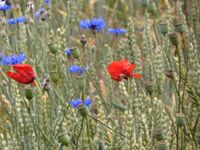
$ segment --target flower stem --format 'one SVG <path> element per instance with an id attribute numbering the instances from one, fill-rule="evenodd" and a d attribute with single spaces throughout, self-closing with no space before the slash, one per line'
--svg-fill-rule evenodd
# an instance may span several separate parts
<path id="1" fill-rule="evenodd" d="M 92 82 L 96 89 L 101 99 L 103 104 L 105 107 L 107 111 L 108 113 L 109 111 L 109 109 L 107 105 L 106 104 L 104 97 L 102 95 L 100 90 L 98 86 L 95 82 L 92 77 L 83 64 L 79 58 L 79 61 L 80 65 L 84 68 L 88 76 Z"/>
<path id="2" fill-rule="evenodd" d="M 84 118 L 82 116 L 81 128 L 78 135 L 76 145 L 76 150 L 78 150 L 78 144 L 80 136 L 83 130 L 84 120 Z"/>
<path id="3" fill-rule="evenodd" d="M 88 115 L 89 117 L 97 121 L 107 128 L 113 133 L 115 131 L 113 129 L 100 120 L 91 115 Z M 118 134 L 123 138 L 125 138 L 125 136 L 121 133 Z"/>

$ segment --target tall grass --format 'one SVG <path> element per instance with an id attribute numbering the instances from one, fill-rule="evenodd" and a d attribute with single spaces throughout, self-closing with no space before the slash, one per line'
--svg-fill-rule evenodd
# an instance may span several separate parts
<path id="1" fill-rule="evenodd" d="M 49 6 L 42 0 L 33 1 L 33 5 L 26 5 L 30 1 L 14 0 L 10 2 L 15 6 L 12 10 L 0 11 L 0 60 L 2 54 L 17 54 L 21 52 L 25 53 L 27 57 L 24 63 L 32 65 L 36 74 L 36 87 L 20 84 L 6 76 L 6 71 L 12 70 L 10 65 L 0 65 L 0 149 L 4 150 L 25 149 L 59 149 L 82 150 L 165 150 L 194 150 L 199 149 L 200 139 L 200 126 L 199 122 L 200 104 L 200 15 L 200 2 L 196 0 L 187 1 L 183 0 L 140 0 L 134 1 L 120 0 L 53 0 Z M 107 70 L 107 65 L 116 60 L 125 59 L 137 65 L 135 72 L 142 74 L 143 79 L 130 79 L 117 82 L 112 80 Z M 80 20 L 93 18 L 94 17 L 103 17 L 106 22 L 106 28 L 101 32 L 94 34 L 90 31 L 81 29 L 79 25 Z M 70 104 L 71 99 L 85 99 L 92 99 L 92 105 L 87 109 L 86 118 L 81 109 L 73 108 Z M 68 67 L 75 64 L 88 69 L 81 79 L 68 72 Z M 111 27 L 127 28 L 127 34 L 118 36 L 110 35 L 106 30 Z M 26 23 L 10 25 L 5 22 L 9 18 L 15 18 L 23 15 L 28 19 Z M 81 54 L 79 59 L 66 56 L 65 51 L 66 47 L 79 49 Z M 33 13 L 40 8 L 45 8 L 47 15 L 41 20 L 36 20 Z M 56 43 L 56 53 L 52 53 L 48 48 L 51 43 Z M 30 87 L 34 98 L 29 98 L 25 93 Z M 81 36 L 86 40 L 86 44 L 81 43 Z"/>

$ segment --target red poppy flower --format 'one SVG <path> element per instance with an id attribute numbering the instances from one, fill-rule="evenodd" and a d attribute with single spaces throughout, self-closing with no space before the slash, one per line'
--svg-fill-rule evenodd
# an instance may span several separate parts
<path id="1" fill-rule="evenodd" d="M 109 64 L 107 68 L 110 75 L 113 80 L 120 81 L 123 79 L 127 79 L 133 77 L 138 78 L 142 78 L 142 76 L 136 73 L 132 73 L 136 66 L 136 64 L 134 64 L 130 65 L 128 61 L 125 59 L 124 59 L 120 61 L 115 61 L 110 64 Z"/>
<path id="2" fill-rule="evenodd" d="M 13 69 L 17 72 L 6 72 L 6 75 L 11 78 L 15 80 L 20 83 L 25 84 L 33 84 L 31 85 L 35 86 L 35 81 L 34 83 L 35 76 L 34 72 L 31 66 L 27 64 L 15 64 L 17 65 L 13 65 Z"/>

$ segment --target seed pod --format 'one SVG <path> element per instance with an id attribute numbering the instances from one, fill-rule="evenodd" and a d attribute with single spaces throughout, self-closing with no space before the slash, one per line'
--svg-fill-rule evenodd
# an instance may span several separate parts
<path id="1" fill-rule="evenodd" d="M 32 88 L 25 88 L 25 97 L 29 100 L 31 100 L 33 98 L 34 94 L 32 93 L 34 93 Z"/>
<path id="2" fill-rule="evenodd" d="M 78 59 L 80 56 L 80 50 L 77 48 L 71 48 L 70 50 L 72 54 L 73 57 Z"/>
<path id="3" fill-rule="evenodd" d="M 185 32 L 185 27 L 183 23 L 178 23 L 180 24 L 176 24 L 175 27 L 175 31 L 181 33 Z"/>
<path id="4" fill-rule="evenodd" d="M 176 18 L 176 16 L 173 20 L 174 28 L 175 26 L 175 31 L 179 33 L 183 33 L 185 30 L 185 25 L 184 27 L 183 21 L 180 20 L 180 18 Z"/>
<path id="5" fill-rule="evenodd" d="M 76 79 L 77 84 L 80 89 L 83 90 L 84 89 L 86 85 L 86 81 L 84 77 L 82 76 L 77 76 Z"/>
<path id="6" fill-rule="evenodd" d="M 156 15 L 156 10 L 157 12 L 156 7 L 156 6 L 154 2 L 149 2 L 147 9 L 149 13 L 150 12 L 152 15 Z"/>
<path id="7" fill-rule="evenodd" d="M 100 144 L 98 146 L 98 150 L 105 150 L 105 144 L 101 141 L 97 144 Z"/>
<path id="8" fill-rule="evenodd" d="M 164 140 L 164 136 L 162 132 L 162 129 L 160 128 L 155 128 L 153 131 L 153 137 L 157 140 L 159 141 Z"/>
<path id="9" fill-rule="evenodd" d="M 143 7 L 147 7 L 149 3 L 149 0 L 139 0 L 140 5 Z"/>
<path id="10" fill-rule="evenodd" d="M 170 42 L 177 47 L 179 42 L 178 41 L 178 35 L 174 32 L 172 32 L 168 34 Z"/>
<path id="11" fill-rule="evenodd" d="M 185 123 L 185 118 L 184 114 L 180 113 L 177 113 L 176 116 L 176 125 L 179 127 L 183 127 Z"/>
<path id="12" fill-rule="evenodd" d="M 157 150 L 168 150 L 168 147 L 165 141 L 161 141 L 157 143 Z"/>
<path id="13" fill-rule="evenodd" d="M 168 28 L 167 23 L 163 22 L 160 22 L 159 24 L 160 32 L 164 35 L 166 35 L 167 31 L 168 33 Z"/>
<path id="14" fill-rule="evenodd" d="M 58 136 L 58 141 L 63 145 L 69 145 L 69 141 L 70 141 L 69 137 L 65 132 L 63 133 L 62 134 Z"/>
<path id="15" fill-rule="evenodd" d="M 144 84 L 147 92 L 151 95 L 153 94 L 153 83 L 150 81 L 146 81 Z"/>
<path id="16" fill-rule="evenodd" d="M 57 83 L 59 80 L 59 74 L 56 72 L 51 72 L 50 75 L 51 80 L 55 83 Z"/>
<path id="17" fill-rule="evenodd" d="M 58 44 L 55 42 L 48 44 L 49 49 L 52 54 L 56 54 L 58 50 Z"/>
<path id="18" fill-rule="evenodd" d="M 88 113 L 88 111 L 84 104 L 80 104 L 77 108 L 82 116 L 85 117 L 87 117 Z"/>

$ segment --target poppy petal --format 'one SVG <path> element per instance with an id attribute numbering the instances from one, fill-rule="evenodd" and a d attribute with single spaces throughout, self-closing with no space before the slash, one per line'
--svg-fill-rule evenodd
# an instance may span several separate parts
<path id="1" fill-rule="evenodd" d="M 123 66 L 130 66 L 129 62 L 125 59 L 122 59 L 121 62 Z"/>
<path id="2" fill-rule="evenodd" d="M 133 64 L 128 68 L 128 72 L 131 73 L 132 73 L 133 69 L 134 70 L 136 66 L 136 64 Z"/>
<path id="3" fill-rule="evenodd" d="M 134 76 L 136 78 L 142 78 L 142 76 L 136 73 L 132 74 L 132 76 Z"/>
<path id="4" fill-rule="evenodd" d="M 13 69 L 17 72 L 7 72 L 6 75 L 11 78 L 20 83 L 27 84 L 33 83 L 34 86 L 33 80 L 34 81 L 35 78 L 34 73 L 34 72 L 31 66 L 27 64 L 16 64 L 18 65 L 13 65 Z"/>
<path id="5" fill-rule="evenodd" d="M 10 72 L 6 72 L 6 75 L 11 78 L 17 81 L 19 77 L 20 76 L 16 73 Z"/>
<path id="6" fill-rule="evenodd" d="M 34 74 L 34 72 L 31 66 L 27 64 L 15 64 L 17 65 L 13 65 L 14 70 L 18 72 L 24 71 L 29 72 Z"/>

